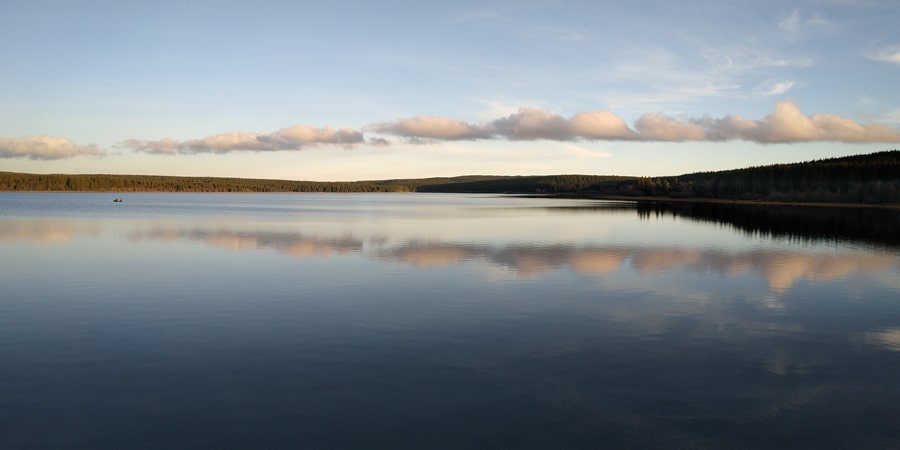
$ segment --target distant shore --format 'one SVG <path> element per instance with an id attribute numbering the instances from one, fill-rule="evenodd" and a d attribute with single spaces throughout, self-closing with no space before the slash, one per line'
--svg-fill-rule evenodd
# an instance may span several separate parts
<path id="1" fill-rule="evenodd" d="M 900 209 L 900 149 L 875 153 L 788 164 L 781 164 L 713 172 L 701 172 L 676 176 L 646 177 L 577 174 L 512 176 L 474 175 L 412 179 L 395 179 L 337 182 L 180 176 L 94 174 L 31 174 L 0 171 L 0 191 L 89 192 L 108 192 L 120 195 L 130 192 L 373 192 L 417 192 L 505 194 L 668 203 L 706 203 L 748 205 Z"/>
<path id="2" fill-rule="evenodd" d="M 749 200 L 714 198 L 694 197 L 629 196 L 594 193 L 567 193 L 537 194 L 506 192 L 483 192 L 479 194 L 510 195 L 525 197 L 622 201 L 648 203 L 690 203 L 725 204 L 751 206 L 787 206 L 810 207 L 849 208 L 871 208 L 900 210 L 900 203 L 863 203 L 841 202 L 816 202 L 761 200 Z M 53 190 L 34 190 L 4 191 L 0 192 L 33 193 L 75 193 L 116 194 L 116 198 L 121 198 L 125 194 L 155 193 L 178 194 L 262 194 L 293 193 L 297 194 L 312 193 L 331 193 L 338 194 L 365 193 L 388 194 L 393 193 L 416 194 L 430 194 L 434 192 L 396 191 L 364 192 L 360 191 L 328 192 L 303 192 L 281 191 L 262 192 L 242 191 L 233 192 L 221 191 L 174 191 L 152 190 L 114 191 L 107 190 L 85 191 Z M 450 194 L 477 194 L 477 192 L 440 192 Z"/>
<path id="3" fill-rule="evenodd" d="M 679 198 L 644 196 L 631 196 L 596 194 L 582 194 L 556 194 L 550 196 L 561 198 L 582 198 L 598 200 L 607 200 L 641 202 L 668 203 L 708 203 L 765 206 L 791 206 L 816 207 L 862 208 L 900 209 L 900 204 L 895 203 L 885 204 L 874 204 L 843 202 L 799 202 L 764 200 L 747 200 L 712 198 L 700 198 L 696 197 L 684 198 Z"/>

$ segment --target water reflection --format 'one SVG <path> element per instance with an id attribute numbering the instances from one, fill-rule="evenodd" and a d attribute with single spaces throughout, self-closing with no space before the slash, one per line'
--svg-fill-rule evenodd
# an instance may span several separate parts
<path id="1" fill-rule="evenodd" d="M 493 244 L 427 240 L 399 236 L 342 234 L 331 236 L 272 230 L 257 230 L 247 224 L 224 230 L 218 222 L 160 223 L 143 221 L 120 225 L 126 239 L 133 242 L 148 241 L 163 242 L 188 241 L 237 252 L 270 250 L 296 258 L 316 258 L 336 256 L 355 256 L 407 265 L 418 268 L 435 268 L 477 262 L 509 271 L 520 277 L 535 278 L 566 269 L 583 276 L 601 277 L 629 270 L 645 277 L 671 272 L 688 272 L 727 278 L 752 273 L 765 280 L 771 293 L 781 294 L 789 290 L 799 281 L 823 283 L 860 275 L 876 278 L 889 275 L 898 268 L 898 257 L 892 252 L 876 252 L 850 248 L 815 249 L 799 247 L 732 249 L 684 247 L 650 243 L 638 245 L 599 245 L 579 242 L 542 245 L 525 243 Z M 109 223 L 89 221 L 44 220 L 6 220 L 0 232 L 0 240 L 5 242 L 20 241 L 48 244 L 68 243 L 81 235 L 95 236 L 109 229 Z"/>
<path id="2" fill-rule="evenodd" d="M 46 245 L 70 243 L 78 234 L 91 233 L 91 230 L 78 229 L 73 221 L 62 219 L 47 219 L 45 220 L 5 220 L 0 223 L 0 242 L 28 242 Z"/>
<path id="3" fill-rule="evenodd" d="M 185 229 L 162 227 L 147 231 L 128 234 L 128 238 L 133 241 L 152 240 L 171 241 L 176 240 L 184 240 L 203 243 L 215 247 L 232 251 L 250 251 L 271 249 L 297 258 L 316 257 L 327 257 L 333 255 L 343 255 L 360 252 L 364 246 L 362 240 L 347 236 L 328 238 L 307 237 L 299 234 L 289 233 L 281 234 L 274 232 L 232 231 L 223 230 Z"/>
<path id="4" fill-rule="evenodd" d="M 639 216 L 645 219 L 654 218 L 677 217 L 699 221 L 726 224 L 752 235 L 783 237 L 802 240 L 860 242 L 895 248 L 900 245 L 900 210 L 885 208 L 856 208 L 852 207 L 836 208 L 813 206 L 798 206 L 740 205 L 736 204 L 663 202 L 659 203 L 637 203 L 636 209 Z"/>
<path id="5" fill-rule="evenodd" d="M 640 207 L 583 202 L 559 208 L 515 201 L 446 199 L 423 210 L 384 202 L 383 207 L 278 213 L 270 205 L 307 198 L 266 198 L 266 214 L 257 214 L 256 196 L 240 197 L 249 209 L 224 216 L 163 214 L 80 216 L 74 218 L 0 217 L 0 256 L 5 262 L 0 295 L 0 409 L 0 426 L 0 447 L 125 447 L 134 442 L 183 447 L 245 445 L 270 448 L 296 441 L 329 448 L 365 447 L 375 440 L 399 447 L 628 448 L 663 447 L 763 448 L 896 447 L 900 414 L 894 406 L 900 347 L 898 251 L 887 239 L 797 230 L 780 234 L 718 216 L 701 217 Z M 195 440 L 159 441 L 160 428 Z M 472 423 L 494 431 L 485 439 Z M 367 198 L 339 197 L 347 204 Z M 179 197 L 197 203 L 207 198 Z"/>
<path id="6" fill-rule="evenodd" d="M 866 334 L 867 341 L 871 344 L 877 345 L 889 350 L 900 352 L 900 328 L 888 328 L 883 330 Z"/>
<path id="7" fill-rule="evenodd" d="M 385 252 L 381 256 L 391 260 L 413 264 L 419 267 L 442 266 L 472 260 L 483 260 L 506 268 L 524 276 L 536 276 L 568 267 L 579 274 L 596 276 L 609 274 L 628 267 L 642 274 L 650 275 L 672 270 L 712 273 L 722 276 L 733 276 L 748 272 L 757 273 L 767 280 L 770 288 L 776 292 L 785 292 L 798 280 L 825 282 L 860 273 L 872 273 L 891 270 L 897 264 L 897 257 L 886 254 L 877 255 L 848 253 L 830 254 L 814 254 L 772 250 L 766 250 L 732 253 L 715 250 L 696 250 L 673 248 L 580 248 L 560 246 L 546 247 L 509 247 L 498 249 L 443 244 L 425 247 L 417 244 Z"/>

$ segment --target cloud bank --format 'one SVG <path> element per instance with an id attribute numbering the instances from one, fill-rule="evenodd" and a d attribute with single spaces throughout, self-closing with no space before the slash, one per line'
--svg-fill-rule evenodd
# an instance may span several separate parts
<path id="1" fill-rule="evenodd" d="M 80 146 L 76 145 L 70 140 L 66 138 L 42 135 L 44 136 L 20 137 L 10 137 L 0 136 L 0 158 L 25 158 L 37 160 L 53 160 L 84 155 L 91 156 L 104 156 L 104 152 L 94 145 Z"/>
<path id="2" fill-rule="evenodd" d="M 384 122 L 371 125 L 369 129 L 381 133 L 412 138 L 444 140 L 466 140 L 487 139 L 492 137 L 491 133 L 483 127 L 472 125 L 462 121 L 441 117 L 416 116 L 412 118 L 400 119 L 395 122 Z"/>
<path id="3" fill-rule="evenodd" d="M 393 137 L 409 143 L 427 143 L 486 140 L 529 141 L 538 140 L 567 141 L 718 142 L 740 140 L 764 144 L 830 141 L 846 143 L 900 143 L 900 130 L 880 123 L 860 123 L 849 118 L 832 114 L 805 114 L 791 101 L 778 102 L 773 113 L 757 120 L 749 119 L 740 116 L 676 118 L 660 113 L 646 113 L 637 118 L 631 128 L 621 117 L 607 111 L 579 112 L 569 117 L 534 108 L 521 108 L 515 113 L 483 123 L 473 123 L 445 117 L 419 116 L 371 124 L 363 129 L 376 135 L 367 137 L 363 131 L 350 128 L 313 127 L 304 125 L 296 125 L 269 133 L 259 132 L 231 131 L 200 139 L 180 140 L 167 139 L 153 140 L 130 139 L 119 143 L 117 147 L 145 153 L 167 155 L 206 153 L 257 152 L 300 150 L 319 145 L 335 145 L 350 149 L 362 143 L 373 147 L 391 145 Z M 100 156 L 106 154 L 95 145 L 79 146 L 65 138 L 45 136 L 18 138 L 0 136 L 0 158 L 60 159 L 83 155 Z M 790 89 L 789 82 L 773 86 L 774 90 Z"/>
<path id="4" fill-rule="evenodd" d="M 845 117 L 831 114 L 805 115 L 792 102 L 779 102 L 773 113 L 759 120 L 751 120 L 736 115 L 717 118 L 706 116 L 681 120 L 659 113 L 645 113 L 636 120 L 632 129 L 621 118 L 610 112 L 603 111 L 581 112 L 567 118 L 540 109 L 522 108 L 517 113 L 482 124 L 474 124 L 448 118 L 418 116 L 413 118 L 375 124 L 368 128 L 373 131 L 406 139 L 411 142 L 450 140 L 504 139 L 509 140 L 626 140 L 666 142 L 743 140 L 760 143 L 784 143 L 826 141 L 853 143 L 900 143 L 900 131 L 881 124 L 864 124 Z"/>
<path id="5" fill-rule="evenodd" d="M 302 125 L 296 125 L 269 133 L 252 133 L 244 131 L 235 131 L 223 133 L 201 139 L 179 141 L 170 139 L 154 140 L 143 140 L 131 139 L 120 143 L 121 147 L 141 152 L 170 155 L 179 154 L 208 153 L 226 153 L 236 151 L 267 151 L 300 150 L 307 147 L 323 144 L 350 147 L 364 142 L 363 132 L 347 128 L 333 129 L 329 127 L 319 128 Z"/>
<path id="6" fill-rule="evenodd" d="M 637 138 L 634 133 L 621 118 L 611 113 L 602 111 L 578 113 L 568 119 L 550 112 L 533 108 L 520 108 L 517 113 L 482 124 L 473 124 L 448 118 L 420 116 L 407 119 L 400 119 L 394 122 L 383 122 L 372 125 L 368 128 L 375 132 L 393 135 L 413 141 L 502 139 L 513 140 L 552 140 L 563 141 L 579 139 L 595 140 L 599 139 L 614 140 L 625 140 Z"/>
<path id="7" fill-rule="evenodd" d="M 845 117 L 831 114 L 816 114 L 809 116 L 802 113 L 792 102 L 782 102 L 777 104 L 774 113 L 758 121 L 753 121 L 737 116 L 716 119 L 704 118 L 691 121 L 705 129 L 707 140 L 716 141 L 738 139 L 762 143 L 781 143 L 825 141 L 852 143 L 881 143 L 900 142 L 900 131 L 881 124 L 861 124 Z"/>

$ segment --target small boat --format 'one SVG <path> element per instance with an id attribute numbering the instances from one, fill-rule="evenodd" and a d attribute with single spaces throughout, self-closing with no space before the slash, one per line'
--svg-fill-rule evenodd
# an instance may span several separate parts
<path id="1" fill-rule="evenodd" d="M 121 197 L 117 197 L 115 198 L 114 198 L 113 202 L 119 203 L 117 202 L 123 202 L 123 199 Z"/>

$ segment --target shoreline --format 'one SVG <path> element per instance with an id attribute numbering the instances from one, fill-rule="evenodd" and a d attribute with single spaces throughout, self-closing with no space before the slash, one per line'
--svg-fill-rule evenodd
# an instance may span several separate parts
<path id="1" fill-rule="evenodd" d="M 748 206 L 789 206 L 812 207 L 849 208 L 871 208 L 900 210 L 900 203 L 869 204 L 865 203 L 831 202 L 806 202 L 763 200 L 750 200 L 690 197 L 678 198 L 651 196 L 631 196 L 606 194 L 574 193 L 565 193 L 543 194 L 502 192 L 504 193 L 488 192 L 440 192 L 448 194 L 477 194 L 514 195 L 528 197 L 560 198 L 659 203 L 692 203 L 725 204 Z M 347 194 L 359 193 L 370 194 L 432 194 L 432 192 L 400 191 L 382 191 L 378 192 L 352 191 L 335 192 L 321 191 L 269 191 L 265 192 L 253 191 L 182 191 L 148 190 L 119 191 L 97 190 L 74 191 L 70 190 L 0 190 L 0 192 L 17 193 L 104 193 L 121 195 L 139 193 L 199 194 L 210 194 L 214 193 L 235 194 Z"/>
<path id="2" fill-rule="evenodd" d="M 874 204 L 839 202 L 801 202 L 766 200 L 749 200 L 689 197 L 681 198 L 638 196 L 632 196 L 597 194 L 550 194 L 554 197 L 565 198 L 581 198 L 599 200 L 663 203 L 703 203 L 726 204 L 749 206 L 789 206 L 812 207 L 851 208 L 869 208 L 892 209 L 900 210 L 900 204 L 894 203 Z"/>

